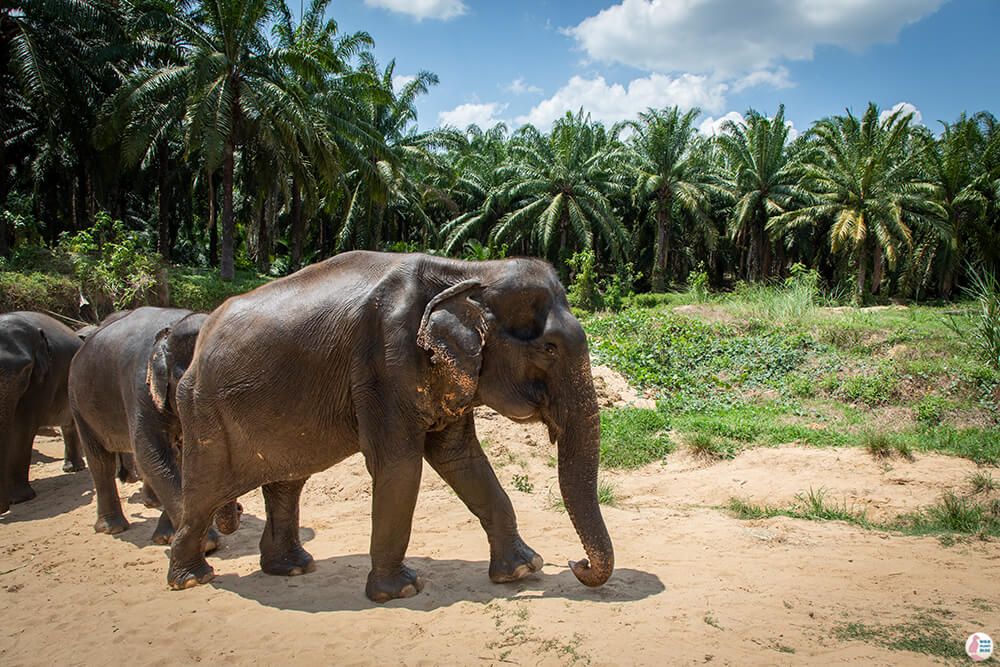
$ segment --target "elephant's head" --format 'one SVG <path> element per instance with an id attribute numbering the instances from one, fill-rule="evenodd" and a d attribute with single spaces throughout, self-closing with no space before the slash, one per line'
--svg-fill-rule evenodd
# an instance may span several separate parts
<path id="1" fill-rule="evenodd" d="M 195 346 L 200 329 L 208 315 L 201 313 L 194 313 L 185 317 L 173 325 L 158 332 L 148 360 L 146 382 L 152 400 L 157 410 L 176 414 L 176 390 L 177 384 L 192 361 Z"/>
<path id="2" fill-rule="evenodd" d="M 550 264 L 539 260 L 519 259 L 484 263 L 482 278 L 463 281 L 440 293 L 427 305 L 418 337 L 419 344 L 432 353 L 432 362 L 444 367 L 458 391 L 516 421 L 542 420 L 547 426 L 551 440 L 558 443 L 558 476 L 565 506 L 589 559 L 569 564 L 580 581 L 589 586 L 601 586 L 611 576 L 614 565 L 613 547 L 598 506 L 597 495 L 600 431 L 599 411 L 592 379 L 586 335 L 569 308 L 563 288 Z"/>

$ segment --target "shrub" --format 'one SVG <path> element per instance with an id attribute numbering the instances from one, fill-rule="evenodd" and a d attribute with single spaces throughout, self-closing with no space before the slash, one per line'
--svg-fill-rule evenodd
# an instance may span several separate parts
<path id="1" fill-rule="evenodd" d="M 708 297 L 708 285 L 709 277 L 707 272 L 705 271 L 703 262 L 699 264 L 696 270 L 689 272 L 687 278 L 687 282 L 689 294 L 693 301 L 697 303 L 703 303 L 707 301 Z"/>
<path id="2" fill-rule="evenodd" d="M 967 341 L 973 352 L 985 362 L 995 369 L 1000 370 L 1000 279 L 989 273 L 981 273 L 970 267 L 971 285 L 965 290 L 976 302 L 977 309 L 970 331 L 962 331 L 953 317 L 949 321 L 950 326 L 962 339 Z"/>
<path id="3" fill-rule="evenodd" d="M 786 376 L 786 383 L 789 391 L 795 396 L 802 398 L 810 398 L 814 396 L 816 392 L 815 386 L 812 379 L 808 376 L 797 373 L 791 373 Z"/>
<path id="4" fill-rule="evenodd" d="M 169 272 L 169 279 L 172 306 L 196 311 L 209 312 L 213 310 L 228 298 L 247 292 L 269 281 L 267 277 L 251 272 L 237 271 L 233 281 L 227 282 L 221 280 L 217 270 L 184 269 Z"/>
<path id="5" fill-rule="evenodd" d="M 574 280 L 566 294 L 570 305 L 589 311 L 601 309 L 603 302 L 597 287 L 595 264 L 595 256 L 592 250 L 583 250 L 572 255 L 566 262 L 575 272 Z"/>
<path id="6" fill-rule="evenodd" d="M 96 216 L 96 223 L 92 228 L 72 234 L 65 232 L 60 235 L 57 251 L 65 253 L 69 257 L 75 277 L 83 288 L 84 292 L 94 297 L 107 299 L 115 310 L 138 306 L 148 301 L 157 284 L 156 274 L 160 263 L 159 256 L 146 250 L 151 245 L 145 233 L 126 229 L 121 221 L 112 220 L 106 212 L 99 212 Z"/>
<path id="7" fill-rule="evenodd" d="M 23 310 L 44 312 L 49 311 L 73 317 L 79 316 L 79 290 L 77 284 L 65 276 L 38 272 L 23 273 L 3 270 L 0 274 L 0 312 Z"/>
<path id="8" fill-rule="evenodd" d="M 844 381 L 841 387 L 842 394 L 851 400 L 873 406 L 886 403 L 895 393 L 898 382 L 896 375 L 890 370 L 883 368 L 873 373 L 848 377 Z"/>
<path id="9" fill-rule="evenodd" d="M 937 395 L 927 395 L 919 402 L 914 407 L 914 415 L 918 423 L 924 426 L 935 426 L 942 422 L 945 414 L 946 404 L 944 397 Z"/>

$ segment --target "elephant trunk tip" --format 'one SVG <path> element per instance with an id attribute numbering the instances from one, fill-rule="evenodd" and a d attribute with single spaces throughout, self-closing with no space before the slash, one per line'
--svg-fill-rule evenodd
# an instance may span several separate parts
<path id="1" fill-rule="evenodd" d="M 613 567 L 607 567 L 600 569 L 592 567 L 587 559 L 583 559 L 580 561 L 569 561 L 569 567 L 580 582 L 589 587 L 598 587 L 606 583 L 611 576 L 613 571 Z"/>

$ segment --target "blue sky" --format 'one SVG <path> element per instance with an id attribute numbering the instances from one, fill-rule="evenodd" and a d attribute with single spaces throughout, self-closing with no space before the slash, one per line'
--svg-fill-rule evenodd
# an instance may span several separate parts
<path id="1" fill-rule="evenodd" d="M 754 108 L 771 116 L 781 102 L 796 131 L 805 131 L 813 120 L 850 109 L 859 114 L 871 100 L 886 110 L 900 103 L 912 104 L 922 122 L 937 131 L 939 119 L 951 122 L 963 111 L 988 110 L 1000 116 L 1000 0 L 643 0 L 552 2 L 547 0 L 492 2 L 473 0 L 332 0 L 328 12 L 343 33 L 366 29 L 375 40 L 377 58 L 383 65 L 395 57 L 397 75 L 404 77 L 426 69 L 437 74 L 441 82 L 417 102 L 421 130 L 445 124 L 463 128 L 472 121 L 485 127 L 502 120 L 513 128 L 528 121 L 545 130 L 558 115 L 581 107 L 605 123 L 632 118 L 647 107 L 700 106 L 704 132 L 728 115 Z"/>

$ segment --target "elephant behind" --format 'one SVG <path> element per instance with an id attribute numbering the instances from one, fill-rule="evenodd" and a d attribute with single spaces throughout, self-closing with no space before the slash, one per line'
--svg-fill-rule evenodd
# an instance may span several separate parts
<path id="1" fill-rule="evenodd" d="M 49 316 L 32 312 L 11 312 L 0 315 L 0 514 L 8 509 L 9 504 L 31 500 L 36 494 L 29 484 L 28 475 L 33 439 L 39 428 L 45 426 L 60 426 L 65 445 L 64 472 L 77 471 L 85 467 L 69 407 L 67 395 L 67 380 L 71 360 L 83 343 L 71 329 Z"/>
<path id="2" fill-rule="evenodd" d="M 543 420 L 558 448 L 558 474 L 565 506 L 590 559 L 569 564 L 579 580 L 590 587 L 603 584 L 613 571 L 613 549 L 596 498 L 600 424 L 585 334 L 571 313 L 555 270 L 544 261 L 530 259 L 466 262 L 417 254 L 349 252 L 224 302 L 205 322 L 191 366 L 177 387 L 177 402 L 184 435 L 183 486 L 184 514 L 172 547 L 168 583 L 175 589 L 206 582 L 214 576 L 201 547 L 215 511 L 243 493 L 261 485 L 268 517 L 260 543 L 262 570 L 272 574 L 301 574 L 313 568 L 313 561 L 299 541 L 299 497 L 307 477 L 361 451 L 373 480 L 371 562 L 365 593 L 376 602 L 415 594 L 423 587 L 420 578 L 403 564 L 424 457 L 484 525 L 490 548 L 489 577 L 496 582 L 517 580 L 541 568 L 542 560 L 519 536 L 514 511 L 479 443 L 471 408 L 482 403 L 517 421 Z"/>
<path id="3" fill-rule="evenodd" d="M 146 485 L 151 488 L 165 509 L 153 536 L 154 543 L 167 544 L 173 536 L 173 521 L 179 521 L 181 515 L 180 474 L 175 448 L 180 442 L 180 425 L 175 413 L 176 383 L 190 362 L 199 330 L 207 315 L 180 309 L 143 307 L 94 331 L 72 362 L 69 383 L 70 405 L 90 467 L 96 489 L 98 508 L 97 532 L 119 533 L 128 527 L 118 495 L 115 477 L 119 469 L 119 458 L 131 455 Z M 219 537 L 212 530 L 205 546 L 210 550 L 217 547 Z M 227 514 L 226 532 L 234 531 L 238 518 Z"/>

